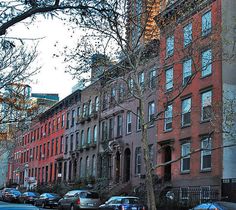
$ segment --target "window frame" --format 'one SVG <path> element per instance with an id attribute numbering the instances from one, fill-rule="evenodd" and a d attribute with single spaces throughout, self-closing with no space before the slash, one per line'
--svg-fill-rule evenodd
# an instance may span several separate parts
<path id="1" fill-rule="evenodd" d="M 165 110 L 164 117 L 165 115 L 164 124 L 164 131 L 168 131 L 172 130 L 173 120 L 173 106 L 174 105 L 170 104 L 166 107 L 168 108 Z M 170 124 L 171 122 L 171 127 L 169 128 L 167 128 L 167 125 Z M 169 109 L 170 108 L 172 109 Z"/>
<path id="2" fill-rule="evenodd" d="M 213 93 L 211 89 L 209 90 L 207 90 L 203 92 L 201 92 L 201 120 L 202 122 L 207 121 L 209 121 L 211 119 L 212 107 L 212 101 Z M 204 108 L 205 108 L 208 107 L 210 108 L 211 112 L 208 118 L 204 118 L 205 114 L 204 113 Z M 206 102 L 203 98 L 205 93 L 206 94 L 209 93 L 210 93 L 210 104 L 207 100 Z M 205 103 L 205 107 L 204 105 Z"/>
<path id="3" fill-rule="evenodd" d="M 212 138 L 207 136 L 206 137 L 202 137 L 201 142 L 201 154 L 200 152 L 201 158 L 200 157 L 201 162 L 201 171 L 208 171 L 212 169 Z M 205 156 L 210 156 L 210 167 L 204 167 L 204 157 L 207 157 Z M 208 148 L 206 147 L 204 148 L 204 143 L 205 141 L 209 141 L 207 142 Z M 204 149 L 207 149 L 206 152 Z"/>
<path id="4" fill-rule="evenodd" d="M 192 102 L 192 98 L 190 97 L 186 97 L 188 98 L 184 98 L 181 103 L 181 126 L 183 127 L 191 125 L 191 116 Z M 189 122 L 185 123 L 185 116 L 188 115 L 189 115 Z M 186 107 L 188 108 L 188 107 L 190 103 L 190 106 L 188 110 L 185 110 Z M 184 107 L 184 103 L 187 102 L 186 106 L 187 105 L 188 106 Z M 189 100 L 190 102 L 189 104 L 188 102 Z"/>
<path id="5" fill-rule="evenodd" d="M 132 115 L 131 111 L 128 111 L 126 115 L 126 134 L 130 134 L 132 131 Z"/>
<path id="6" fill-rule="evenodd" d="M 174 76 L 174 69 L 175 68 L 171 67 L 165 70 L 165 88 L 166 92 L 168 92 L 172 90 L 173 90 Z M 168 78 L 171 76 L 171 79 Z M 168 74 L 169 73 L 171 74 Z"/>
<path id="7" fill-rule="evenodd" d="M 206 36 L 211 33 L 212 29 L 212 14 L 211 10 L 206 11 L 202 16 L 201 19 L 201 26 L 202 28 L 201 33 L 203 37 Z M 206 18 L 208 14 L 210 14 L 209 19 L 210 17 L 210 20 L 206 20 Z M 205 21 L 204 19 L 205 17 Z M 204 26 L 205 24 L 205 28 Z"/>
<path id="8" fill-rule="evenodd" d="M 189 46 L 192 42 L 192 34 L 193 36 L 192 31 L 192 22 L 191 22 L 187 24 L 183 27 L 184 44 L 184 48 L 185 47 Z"/>
<path id="9" fill-rule="evenodd" d="M 203 78 L 208 76 L 212 74 L 212 50 L 213 49 L 209 48 L 207 50 L 206 48 L 203 52 L 202 50 L 201 57 L 201 77 Z M 210 56 L 207 58 L 205 57 Z M 210 60 L 210 64 L 209 62 Z"/>
<path id="10" fill-rule="evenodd" d="M 182 156 L 181 160 L 180 165 L 181 163 L 181 172 L 183 173 L 190 172 L 191 163 L 190 165 L 191 158 L 190 160 L 191 156 L 190 157 L 191 149 L 191 144 L 190 142 L 186 142 L 182 144 L 181 145 L 181 158 Z M 189 159 L 188 165 L 188 169 L 184 169 L 184 161 Z M 184 146 L 187 146 L 189 150 L 185 155 L 185 153 Z"/>
<path id="11" fill-rule="evenodd" d="M 174 34 L 170 35 L 166 38 L 166 58 L 173 56 L 174 52 Z"/>

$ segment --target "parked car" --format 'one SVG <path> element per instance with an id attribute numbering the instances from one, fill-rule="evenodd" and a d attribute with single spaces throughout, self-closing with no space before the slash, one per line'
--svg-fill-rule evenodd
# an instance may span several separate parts
<path id="1" fill-rule="evenodd" d="M 36 207 L 31 205 L 19 204 L 0 204 L 0 209 L 3 210 L 40 210 L 40 209 Z"/>
<path id="2" fill-rule="evenodd" d="M 35 192 L 24 192 L 24 194 L 23 192 L 19 198 L 20 202 L 23 203 L 29 203 L 33 204 L 35 200 L 36 199 L 40 197 L 40 194 Z"/>
<path id="3" fill-rule="evenodd" d="M 2 197 L 3 191 L 3 190 L 0 190 L 0 201 L 4 200 L 3 199 Z"/>
<path id="4" fill-rule="evenodd" d="M 218 202 L 214 202 L 204 203 L 200 204 L 190 210 L 235 210 L 236 208 L 236 203 L 229 202 L 217 201 Z"/>
<path id="5" fill-rule="evenodd" d="M 19 202 L 19 197 L 21 196 L 21 192 L 19 190 L 15 189 L 11 189 L 11 190 L 4 193 L 4 201 L 13 202 Z"/>
<path id="6" fill-rule="evenodd" d="M 106 210 L 117 210 L 115 209 L 124 210 L 147 210 L 147 206 L 142 203 L 138 197 L 128 196 L 113 196 L 107 201 L 103 204 L 99 206 L 99 209 Z"/>
<path id="7" fill-rule="evenodd" d="M 5 194 L 6 194 L 12 190 L 16 189 L 14 188 L 4 188 L 2 191 L 2 199 L 4 202 L 5 198 Z"/>
<path id="8" fill-rule="evenodd" d="M 53 208 L 51 207 L 56 207 L 58 206 L 58 202 L 61 198 L 58 194 L 52 193 L 44 193 L 40 195 L 38 199 L 37 197 L 34 202 L 34 205 L 37 206 L 42 206 L 42 208 L 48 207 Z"/>
<path id="9" fill-rule="evenodd" d="M 62 210 L 66 210 L 87 209 L 97 209 L 101 203 L 98 193 L 87 190 L 74 190 L 66 193 L 63 198 L 59 200 L 58 207 L 58 209 Z"/>

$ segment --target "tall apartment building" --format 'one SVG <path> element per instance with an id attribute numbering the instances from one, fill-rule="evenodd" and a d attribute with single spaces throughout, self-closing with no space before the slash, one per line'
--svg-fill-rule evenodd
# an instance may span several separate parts
<path id="1" fill-rule="evenodd" d="M 180 160 L 157 169 L 157 173 L 165 183 L 166 191 L 178 189 L 180 200 L 185 201 L 191 199 L 191 191 L 199 192 L 198 200 L 215 199 L 226 196 L 235 202 L 236 196 L 232 189 L 235 178 L 235 146 L 222 147 L 235 143 L 235 108 L 226 110 L 235 99 L 236 91 L 236 75 L 234 71 L 235 61 L 235 54 L 233 28 L 235 28 L 235 14 L 236 2 L 229 0 L 197 0 L 193 1 L 185 0 L 174 0 L 162 6 L 162 10 L 155 18 L 157 25 L 160 29 L 160 63 L 163 73 L 160 79 L 162 90 L 158 92 L 158 106 L 162 107 L 164 103 L 168 103 L 168 99 L 180 94 L 176 99 L 167 105 L 163 116 L 164 120 L 158 123 L 157 141 L 159 150 L 158 161 L 160 163 L 176 160 L 180 157 Z"/>

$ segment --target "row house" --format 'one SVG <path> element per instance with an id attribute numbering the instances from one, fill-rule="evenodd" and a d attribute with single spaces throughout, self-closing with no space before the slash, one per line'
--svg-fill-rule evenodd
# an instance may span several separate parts
<path id="1" fill-rule="evenodd" d="M 223 128 L 229 126 L 225 115 L 226 99 L 235 95 L 236 79 L 234 71 L 235 57 L 232 61 L 228 60 L 235 54 L 235 49 L 233 49 L 231 44 L 232 38 L 230 28 L 235 26 L 232 16 L 236 5 L 235 1 L 213 0 L 197 0 L 193 1 L 185 0 L 178 0 L 174 1 L 169 1 L 166 5 L 162 5 L 162 10 L 155 19 L 157 24 L 160 29 L 160 61 L 163 74 L 160 78 L 160 84 L 161 88 L 158 92 L 159 106 L 163 106 L 163 103 L 167 103 L 163 115 L 163 119 L 158 122 L 157 138 L 159 154 L 158 157 L 158 162 L 163 163 L 181 158 L 181 160 L 157 169 L 158 176 L 161 177 L 167 190 L 172 189 L 179 189 L 180 197 L 183 201 L 189 200 L 192 192 L 200 192 L 198 199 L 216 199 L 220 196 L 235 199 L 235 194 L 230 193 L 231 187 L 225 183 L 232 183 L 235 177 L 235 163 L 233 163 L 235 156 L 233 153 L 235 146 L 223 148 L 221 147 L 230 144 L 232 139 L 235 139 L 235 127 L 225 129 L 230 131 L 231 135 L 225 135 Z M 231 55 L 227 57 L 222 57 L 231 51 Z M 174 101 L 168 100 L 178 96 Z M 235 111 L 227 113 L 232 115 Z M 230 30 L 225 32 L 225 27 Z"/>

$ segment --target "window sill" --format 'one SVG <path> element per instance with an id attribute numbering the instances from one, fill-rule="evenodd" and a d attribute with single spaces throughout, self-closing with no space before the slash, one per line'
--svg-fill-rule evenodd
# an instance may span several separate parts
<path id="1" fill-rule="evenodd" d="M 150 126 L 149 124 L 148 129 L 154 127 L 156 125 L 154 124 L 151 125 Z"/>
<path id="2" fill-rule="evenodd" d="M 126 133 L 126 136 L 128 136 L 132 134 L 132 132 L 128 132 L 130 133 Z"/>
<path id="3" fill-rule="evenodd" d="M 183 175 L 190 174 L 190 170 L 186 171 L 182 171 L 181 170 L 180 175 Z"/>
<path id="4" fill-rule="evenodd" d="M 165 89 L 165 94 L 167 94 L 173 91 L 173 88 L 174 87 L 170 88 L 166 90 Z"/>
<path id="5" fill-rule="evenodd" d="M 211 172 L 211 168 L 207 169 L 202 169 L 201 168 L 200 173 L 207 173 Z"/>
<path id="6" fill-rule="evenodd" d="M 201 119 L 200 124 L 209 123 L 211 119 L 205 119 L 207 120 L 202 120 Z"/>
<path id="7" fill-rule="evenodd" d="M 204 39 L 208 37 L 212 34 L 212 28 L 209 29 L 201 32 L 201 36 L 203 40 Z"/>
<path id="8" fill-rule="evenodd" d="M 187 128 L 192 126 L 190 125 L 192 124 L 186 124 L 188 125 L 181 125 L 181 129 Z"/>
<path id="9" fill-rule="evenodd" d="M 141 129 L 137 129 L 139 130 L 136 130 L 136 132 L 141 132 Z"/>
<path id="10" fill-rule="evenodd" d="M 200 79 L 204 79 L 210 77 L 212 74 L 212 72 L 208 74 L 200 77 Z"/>
<path id="11" fill-rule="evenodd" d="M 165 56 L 165 60 L 168 60 L 169 58 L 173 57 L 174 53 L 174 51 L 172 54 L 168 55 Z"/>
<path id="12" fill-rule="evenodd" d="M 164 130 L 164 133 L 168 133 L 173 131 L 173 128 L 166 130 Z"/>

